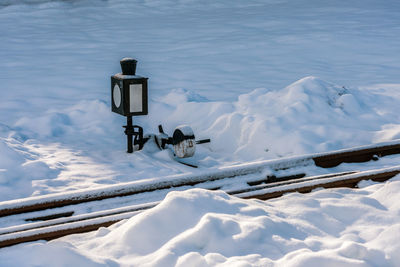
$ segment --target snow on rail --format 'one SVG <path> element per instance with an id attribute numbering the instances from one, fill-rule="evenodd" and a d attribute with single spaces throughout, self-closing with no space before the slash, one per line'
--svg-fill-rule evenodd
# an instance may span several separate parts
<path id="1" fill-rule="evenodd" d="M 53 239 L 70 234 L 75 233 L 79 233 L 86 232 L 98 229 L 102 226 L 106 227 L 124 219 L 128 219 L 140 212 L 141 211 L 133 211 L 119 214 L 101 217 L 80 221 L 62 224 L 27 230 L 26 231 L 16 232 L 0 235 L 0 248 L 20 243 L 33 241 L 40 240 L 49 240 Z"/>
<path id="2" fill-rule="evenodd" d="M 195 174 L 192 173 L 153 178 L 114 185 L 101 187 L 95 189 L 83 190 L 79 190 L 71 192 L 51 194 L 1 202 L 0 205 L 0 216 L 4 216 L 9 215 L 11 210 L 20 209 L 31 206 L 43 205 L 43 209 L 48 206 L 55 207 L 63 206 L 64 202 L 83 203 L 81 202 L 102 199 L 109 197 L 123 196 L 138 193 L 186 185 L 192 185 L 208 181 L 212 181 L 230 177 L 240 176 L 260 172 L 266 168 L 277 169 L 284 169 L 291 168 L 295 166 L 305 166 L 313 164 L 312 159 L 308 156 L 299 156 L 296 157 L 274 160 L 261 161 L 226 167 L 222 167 L 215 170 L 202 171 Z M 55 204 L 60 202 L 60 206 Z"/>
<path id="3" fill-rule="evenodd" d="M 52 219 L 51 221 L 44 221 L 13 226 L 2 228 L 0 228 L 0 236 L 6 234 L 24 231 L 62 224 L 69 223 L 97 218 L 120 214 L 130 212 L 128 213 L 135 212 L 139 212 L 143 210 L 151 208 L 157 205 L 160 202 L 152 202 L 148 203 L 123 207 L 101 211 L 88 213 L 86 214 L 76 215 L 72 217 Z"/>
<path id="4" fill-rule="evenodd" d="M 400 165 L 397 166 L 375 170 L 364 171 L 327 178 L 322 179 L 310 179 L 304 178 L 305 181 L 300 181 L 304 179 L 299 179 L 297 182 L 268 188 L 261 189 L 249 192 L 241 193 L 234 195 L 241 198 L 258 198 L 261 196 L 275 193 L 279 193 L 300 192 L 299 189 L 306 189 L 306 190 L 324 186 L 339 182 L 358 182 L 362 180 L 375 179 L 380 179 L 382 175 L 383 178 L 388 177 L 388 179 L 400 173 Z M 267 199 L 267 197 L 263 199 Z"/>
<path id="5" fill-rule="evenodd" d="M 135 205 L 136 210 L 130 211 L 129 207 L 121 208 L 89 214 L 81 215 L 72 218 L 54 219 L 49 226 L 44 223 L 30 224 L 38 227 L 22 229 L 29 226 L 18 226 L 1 229 L 3 234 L 0 234 L 0 247 L 4 247 L 14 245 L 20 243 L 33 241 L 42 239 L 49 240 L 70 234 L 92 231 L 102 227 L 107 227 L 121 220 L 130 218 L 142 211 L 137 209 Z M 329 177 L 318 176 L 301 179 L 297 179 L 291 184 L 280 184 L 280 182 L 271 184 L 272 187 L 244 193 L 235 194 L 235 196 L 242 198 L 252 198 L 267 199 L 280 196 L 285 193 L 292 192 L 308 192 L 312 189 L 319 187 L 336 187 L 350 184 L 354 185 L 360 181 L 369 179 L 386 180 L 400 173 L 400 165 L 394 167 L 358 172 L 350 174 L 336 175 Z M 140 207 L 146 209 L 146 204 Z M 153 206 L 158 203 L 152 203 Z"/>
<path id="6" fill-rule="evenodd" d="M 400 140 L 385 142 L 335 151 L 270 160 L 260 161 L 225 167 L 221 167 L 216 169 L 183 174 L 152 178 L 114 185 L 110 185 L 88 190 L 79 190 L 70 192 L 51 194 L 20 199 L 5 201 L 0 203 L 0 216 L 4 216 L 33 210 L 51 208 L 97 200 L 119 196 L 124 196 L 133 194 L 186 185 L 192 185 L 208 181 L 212 181 L 226 178 L 245 175 L 260 172 L 267 168 L 273 171 L 287 169 L 299 166 L 306 166 L 321 163 L 331 165 L 330 161 L 334 162 L 334 165 L 340 162 L 348 162 L 349 157 L 367 155 L 366 161 L 372 155 L 386 155 L 400 153 Z M 361 161 L 356 158 L 355 162 Z"/>

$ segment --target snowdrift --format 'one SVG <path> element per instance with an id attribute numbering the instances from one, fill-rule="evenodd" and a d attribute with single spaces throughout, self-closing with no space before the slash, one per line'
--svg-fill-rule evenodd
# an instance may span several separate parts
<path id="1" fill-rule="evenodd" d="M 195 158 L 203 169 L 241 162 L 267 159 L 339 149 L 400 138 L 400 117 L 396 109 L 399 97 L 388 95 L 385 91 L 350 88 L 335 85 L 315 77 L 306 77 L 280 90 L 256 89 L 249 93 L 240 95 L 236 102 L 209 101 L 204 97 L 194 92 L 182 89 L 172 90 L 168 95 L 151 99 L 149 116 L 137 119 L 138 124 L 143 125 L 145 132 L 157 132 L 157 125 L 162 123 L 166 132 L 171 133 L 175 127 L 181 124 L 191 125 L 198 139 L 211 137 L 211 144 L 198 146 Z M 172 162 L 165 150 L 160 152 L 149 144 L 143 151 L 128 156 L 125 152 L 125 138 L 120 127 L 124 124 L 123 119 L 111 113 L 106 102 L 97 101 L 83 101 L 66 109 L 37 114 L 20 118 L 12 125 L 2 128 L 0 171 L 2 199 L 75 189 L 93 187 L 103 184 L 122 182 L 195 170 Z"/>
<path id="2" fill-rule="evenodd" d="M 229 196 L 223 192 L 215 192 L 198 189 L 170 193 L 158 206 L 109 228 L 102 228 L 93 233 L 69 236 L 47 243 L 37 243 L 2 249 L 0 253 L 1 263 L 9 266 L 62 266 L 72 264 L 83 266 L 259 266 L 396 266 L 399 260 L 400 247 L 397 241 L 400 230 L 400 209 L 399 203 L 393 200 L 400 198 L 400 178 L 394 178 L 385 184 L 374 184 L 370 182 L 362 182 L 360 190 L 346 189 L 322 190 L 305 195 L 293 193 L 281 198 L 266 202 L 254 200 L 244 200 Z M 23 260 L 15 256 L 24 254 Z M 57 258 L 63 258 L 62 265 Z"/>

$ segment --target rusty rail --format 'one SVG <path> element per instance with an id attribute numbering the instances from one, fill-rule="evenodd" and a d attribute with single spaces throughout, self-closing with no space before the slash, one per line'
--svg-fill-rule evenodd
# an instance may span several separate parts
<path id="1" fill-rule="evenodd" d="M 388 156 L 386 155 L 400 154 L 400 143 L 382 143 L 378 146 L 365 146 L 351 149 L 339 150 L 334 152 L 330 152 L 319 155 L 313 157 L 313 160 L 317 166 L 325 168 L 329 168 L 334 167 L 342 163 L 347 163 L 366 162 L 372 160 L 376 160 L 381 157 Z"/>
<path id="2" fill-rule="evenodd" d="M 262 200 L 266 200 L 283 196 L 285 194 L 295 192 L 304 193 L 308 193 L 317 188 L 332 188 L 347 187 L 352 188 L 356 187 L 359 182 L 363 180 L 370 180 L 378 182 L 383 182 L 395 176 L 400 173 L 400 166 L 392 168 L 387 168 L 379 170 L 368 171 L 336 176 L 320 179 L 304 179 L 291 183 L 279 185 L 269 185 L 264 188 L 237 194 L 237 196 L 245 199 L 254 198 Z M 292 187 L 290 186 L 296 183 L 296 187 Z"/>
<path id="3" fill-rule="evenodd" d="M 384 143 L 349 149 L 311 155 L 259 162 L 223 168 L 217 170 L 200 173 L 193 175 L 180 175 L 163 179 L 158 178 L 118 185 L 105 187 L 101 189 L 80 191 L 64 194 L 57 194 L 31 198 L 24 200 L 0 202 L 0 217 L 78 204 L 93 201 L 150 192 L 184 186 L 196 186 L 202 183 L 221 180 L 251 174 L 260 173 L 267 168 L 274 170 L 284 170 L 299 166 L 307 166 L 313 164 L 320 167 L 327 168 L 332 167 L 344 162 L 363 162 L 371 160 L 375 160 L 387 155 L 400 154 L 400 141 Z M 0 247 L 10 246 L 16 244 L 44 239 L 49 240 L 70 234 L 92 231 L 130 217 L 148 207 L 143 208 L 121 208 L 114 211 L 106 212 L 101 215 L 92 214 L 72 216 L 73 212 L 63 212 L 51 215 L 37 216 L 26 219 L 34 223 L 24 225 L 0 229 Z M 244 198 L 256 198 L 264 200 L 281 196 L 290 192 L 298 192 L 305 193 L 319 187 L 329 188 L 338 187 L 355 187 L 359 181 L 370 179 L 376 181 L 385 181 L 400 173 L 400 165 L 392 168 L 362 172 L 352 172 L 338 173 L 309 177 L 302 173 L 298 173 L 283 177 L 260 177 L 247 183 L 250 187 L 233 191 L 227 193 Z M 209 185 L 209 189 L 219 189 L 219 186 L 213 187 Z M 42 220 L 49 220 L 48 223 Z M 63 216 L 71 216 L 67 218 Z"/>
<path id="4" fill-rule="evenodd" d="M 67 193 L 57 194 L 53 194 L 30 198 L 29 201 L 19 200 L 6 201 L 0 203 L 0 217 L 52 208 L 61 207 L 88 202 L 111 198 L 127 196 L 147 192 L 183 186 L 193 186 L 197 184 L 209 181 L 213 181 L 245 175 L 260 172 L 267 168 L 274 170 L 281 170 L 288 169 L 302 165 L 305 166 L 313 164 L 320 167 L 327 168 L 332 167 L 344 162 L 364 162 L 381 157 L 394 154 L 400 154 L 400 140 L 329 152 L 288 158 L 284 159 L 261 161 L 235 166 L 221 168 L 196 174 L 184 175 L 150 179 L 110 186 L 98 189 Z"/>
<path id="5" fill-rule="evenodd" d="M 400 166 L 390 168 L 361 172 L 326 175 L 296 179 L 292 181 L 277 182 L 267 185 L 262 189 L 240 193 L 231 192 L 232 195 L 246 199 L 255 198 L 263 200 L 279 197 L 287 193 L 294 192 L 307 193 L 312 191 L 313 189 L 321 187 L 325 188 L 348 187 L 355 187 L 361 180 L 372 180 L 382 182 L 387 180 L 400 173 Z M 87 218 L 82 218 L 74 219 L 72 216 L 69 220 L 70 222 L 51 225 L 53 222 L 48 225 L 44 224 L 40 227 L 34 227 L 30 229 L 5 233 L 0 235 L 0 248 L 26 242 L 41 240 L 52 240 L 69 234 L 82 233 L 96 230 L 101 227 L 107 227 L 121 220 L 129 218 L 147 208 L 142 208 L 139 210 L 130 210 L 113 213 L 99 217 L 90 216 Z M 148 209 L 154 205 L 147 207 Z"/>

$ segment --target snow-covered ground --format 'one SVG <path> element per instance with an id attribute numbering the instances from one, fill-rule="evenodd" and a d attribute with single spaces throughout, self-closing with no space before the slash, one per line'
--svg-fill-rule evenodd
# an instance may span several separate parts
<path id="1" fill-rule="evenodd" d="M 160 205 L 109 228 L 102 228 L 92 233 L 70 236 L 46 243 L 42 242 L 2 249 L 0 253 L 0 259 L 3 266 L 88 266 L 232 266 L 398 266 L 400 246 L 398 240 L 400 229 L 400 203 L 392 199 L 399 199 L 400 181 L 397 177 L 387 184 L 373 184 L 365 182 L 360 190 L 345 189 L 321 190 L 305 195 L 295 193 L 283 198 L 268 201 L 244 200 L 232 197 L 222 192 L 212 192 L 201 189 L 170 193 Z"/>
<path id="2" fill-rule="evenodd" d="M 332 150 L 400 138 L 400 116 L 397 108 L 400 101 L 400 2 L 392 0 L 339 1 L 287 0 L 220 1 L 168 0 L 51 1 L 37 0 L 0 0 L 0 201 L 36 195 L 74 190 L 205 169 L 244 162 Z M 0 265 L 58 265 L 41 259 L 50 250 L 59 264 L 100 265 L 138 265 L 157 262 L 160 267 L 177 263 L 184 265 L 244 264 L 265 265 L 269 263 L 301 265 L 328 263 L 334 264 L 395 265 L 400 249 L 393 239 L 400 234 L 398 224 L 399 208 L 389 199 L 399 199 L 397 191 L 399 180 L 395 180 L 384 185 L 374 185 L 359 191 L 341 189 L 315 193 L 305 196 L 296 194 L 269 202 L 243 201 L 225 195 L 198 190 L 172 194 L 159 206 L 117 226 L 90 234 L 65 238 L 61 241 L 20 246 L 0 250 Z M 166 151 L 158 151 L 148 144 L 143 151 L 129 155 L 125 153 L 124 118 L 110 111 L 110 76 L 120 71 L 119 60 L 127 55 L 139 60 L 137 73 L 149 78 L 149 115 L 133 119 L 148 133 L 156 132 L 160 123 L 170 135 L 179 124 L 191 125 L 198 139 L 211 137 L 212 143 L 199 146 L 195 158 L 200 167 L 195 170 L 172 161 Z"/>

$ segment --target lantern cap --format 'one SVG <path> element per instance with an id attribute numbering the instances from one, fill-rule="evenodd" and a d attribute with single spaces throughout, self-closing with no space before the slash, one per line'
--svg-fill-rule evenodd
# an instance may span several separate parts
<path id="1" fill-rule="evenodd" d="M 136 61 L 135 59 L 126 57 L 120 60 L 121 70 L 122 68 L 122 74 L 125 75 L 130 75 L 134 76 L 136 72 L 137 59 Z"/>

